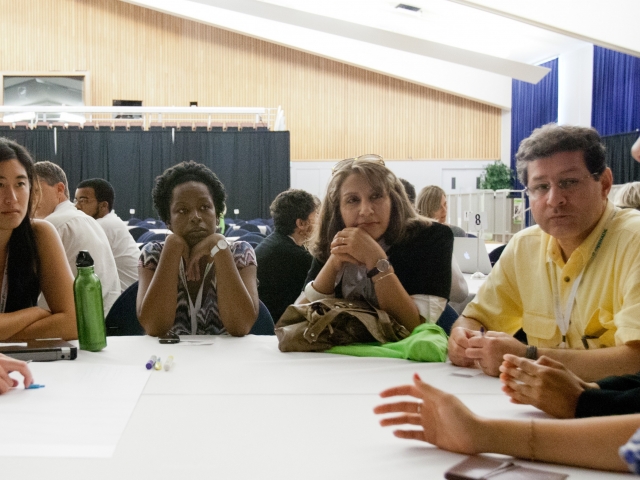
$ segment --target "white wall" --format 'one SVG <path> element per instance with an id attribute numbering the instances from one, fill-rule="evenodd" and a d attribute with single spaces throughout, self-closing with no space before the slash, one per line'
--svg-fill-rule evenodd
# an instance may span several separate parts
<path id="1" fill-rule="evenodd" d="M 561 55 L 558 59 L 558 123 L 562 124 L 591 127 L 593 69 L 593 45 L 588 45 L 569 53 Z"/>
<path id="2" fill-rule="evenodd" d="M 425 186 L 434 184 L 440 186 L 448 193 L 462 193 L 474 191 L 476 187 L 476 179 L 481 173 L 485 166 L 491 162 L 458 160 L 454 161 L 443 161 L 413 160 L 411 161 L 387 161 L 385 165 L 399 177 L 407 180 L 415 186 L 417 194 Z M 291 162 L 291 187 L 303 189 L 323 199 L 326 192 L 326 188 L 331 176 L 331 170 L 336 162 L 328 162 L 322 161 L 306 162 Z M 452 188 L 451 178 L 455 178 L 456 189 Z"/>

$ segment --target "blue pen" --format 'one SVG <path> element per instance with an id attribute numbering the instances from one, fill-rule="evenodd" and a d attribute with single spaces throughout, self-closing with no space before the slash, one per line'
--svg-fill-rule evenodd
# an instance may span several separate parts
<path id="1" fill-rule="evenodd" d="M 43 388 L 46 386 L 42 384 L 34 384 L 36 383 L 32 384 L 28 387 L 25 388 L 28 389 L 36 389 Z"/>

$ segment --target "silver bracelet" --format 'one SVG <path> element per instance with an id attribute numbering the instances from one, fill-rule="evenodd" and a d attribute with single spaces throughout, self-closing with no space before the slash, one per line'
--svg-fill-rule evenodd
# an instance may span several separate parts
<path id="1" fill-rule="evenodd" d="M 304 294 L 307 300 L 311 302 L 327 298 L 331 298 L 334 297 L 334 294 L 325 294 L 317 291 L 313 286 L 313 281 L 310 281 L 306 286 L 304 290 Z"/>

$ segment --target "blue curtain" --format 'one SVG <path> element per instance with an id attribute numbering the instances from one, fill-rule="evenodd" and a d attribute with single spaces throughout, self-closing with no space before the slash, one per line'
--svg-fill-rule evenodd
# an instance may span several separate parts
<path id="1" fill-rule="evenodd" d="M 611 135 L 630 132 L 640 128 L 640 58 L 600 47 L 594 45 L 592 117 L 592 126 L 596 128 L 601 135 Z"/>
<path id="2" fill-rule="evenodd" d="M 541 81 L 534 85 L 523 81 L 513 80 L 512 89 L 511 145 L 511 168 L 515 170 L 515 155 L 521 141 L 529 136 L 534 129 L 551 122 L 557 122 L 558 114 L 558 60 L 554 59 L 539 66 L 550 68 L 551 70 Z M 516 180 L 514 189 L 522 189 L 525 187 L 520 182 Z"/>

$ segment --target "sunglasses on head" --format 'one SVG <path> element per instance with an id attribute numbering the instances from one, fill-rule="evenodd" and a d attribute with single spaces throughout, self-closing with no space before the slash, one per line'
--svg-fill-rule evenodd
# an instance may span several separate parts
<path id="1" fill-rule="evenodd" d="M 380 165 L 385 166 L 385 162 L 381 156 L 374 154 L 366 154 L 353 158 L 349 158 L 339 161 L 332 169 L 332 175 L 334 174 L 342 168 L 343 168 L 346 162 L 353 161 L 353 163 L 360 162 L 365 162 L 374 163 Z"/>

